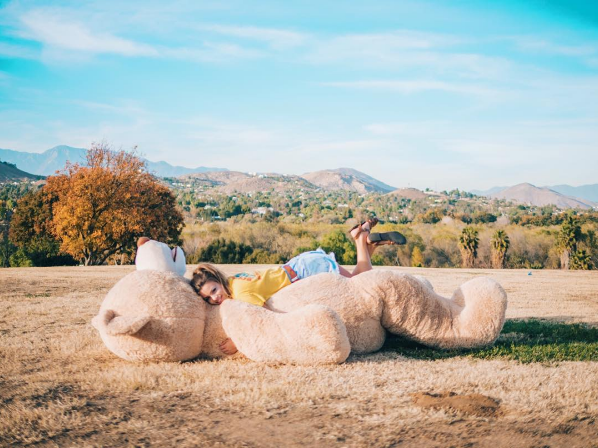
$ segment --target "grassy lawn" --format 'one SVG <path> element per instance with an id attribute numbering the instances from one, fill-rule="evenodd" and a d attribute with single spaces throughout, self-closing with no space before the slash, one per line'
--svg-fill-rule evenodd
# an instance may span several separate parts
<path id="1" fill-rule="evenodd" d="M 487 360 L 496 359 L 503 359 L 514 360 L 526 363 L 538 362 L 543 363 L 566 361 L 598 361 L 598 329 L 581 323 L 566 324 L 537 319 L 518 320 L 507 320 L 499 338 L 493 347 L 468 350 L 452 350 L 444 351 L 432 349 L 408 340 L 392 337 L 388 339 L 383 349 L 394 351 L 404 356 L 416 359 L 429 360 L 444 359 L 456 357 L 468 357 Z"/>

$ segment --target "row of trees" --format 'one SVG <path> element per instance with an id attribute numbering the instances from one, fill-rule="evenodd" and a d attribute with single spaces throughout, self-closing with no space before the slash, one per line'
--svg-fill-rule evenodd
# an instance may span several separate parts
<path id="1" fill-rule="evenodd" d="M 177 207 L 175 198 L 168 187 L 158 182 L 147 170 L 144 162 L 136 154 L 123 151 L 113 151 L 105 144 L 93 145 L 88 152 L 85 165 L 68 164 L 63 171 L 48 177 L 46 183 L 42 188 L 28 193 L 12 208 L 5 207 L 3 217 L 9 230 L 4 232 L 2 259 L 4 265 L 20 266 L 70 264 L 99 265 L 109 261 L 124 263 L 131 262 L 137 237 L 144 235 L 173 244 L 178 244 L 183 226 L 183 217 Z"/>
<path id="2" fill-rule="evenodd" d="M 587 242 L 587 247 L 596 247 L 595 231 L 590 230 L 586 233 L 582 232 L 580 224 L 570 215 L 564 221 L 557 236 L 556 247 L 560 254 L 560 265 L 561 269 L 589 270 L 594 268 L 594 263 L 588 250 L 579 246 L 581 242 Z M 459 247 L 462 258 L 462 266 L 466 268 L 474 268 L 479 242 L 478 231 L 471 227 L 465 227 L 459 238 Z M 492 268 L 501 269 L 505 267 L 506 256 L 510 243 L 509 237 L 504 230 L 499 229 L 494 232 L 491 240 L 492 260 Z"/>
<path id="3" fill-rule="evenodd" d="M 479 243 L 478 232 L 472 227 L 465 227 L 462 232 L 459 238 L 459 247 L 462 258 L 462 266 L 466 268 L 474 268 Z M 492 268 L 497 269 L 503 269 L 505 266 L 506 257 L 510 242 L 509 238 L 504 230 L 499 229 L 494 232 L 491 240 L 492 262 Z"/>
<path id="4" fill-rule="evenodd" d="M 406 235 L 407 244 L 403 246 L 381 246 L 371 258 L 375 265 L 438 267 L 515 268 L 568 268 L 561 264 L 562 247 L 559 242 L 567 226 L 551 229 L 527 229 L 512 225 L 494 229 L 484 225 L 476 227 L 441 226 L 425 224 L 415 225 L 400 225 L 385 223 L 378 226 L 377 231 L 397 230 Z M 356 220 L 350 220 L 342 226 L 316 224 L 308 226 L 299 224 L 255 222 L 189 224 L 183 235 L 185 249 L 190 263 L 214 260 L 224 263 L 276 263 L 286 260 L 300 252 L 321 247 L 327 251 L 334 251 L 340 263 L 355 264 L 355 247 L 345 230 Z M 589 269 L 595 266 L 595 255 L 598 251 L 593 229 L 586 225 L 586 231 L 580 230 L 569 268 L 574 269 Z M 580 254 L 586 253 L 585 264 L 580 263 Z"/>

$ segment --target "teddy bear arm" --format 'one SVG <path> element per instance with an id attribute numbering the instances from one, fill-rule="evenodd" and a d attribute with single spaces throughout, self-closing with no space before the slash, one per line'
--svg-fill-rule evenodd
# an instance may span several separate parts
<path id="1" fill-rule="evenodd" d="M 350 346 L 345 326 L 336 312 L 327 307 L 319 305 L 309 305 L 289 313 L 276 313 L 267 309 L 235 300 L 227 300 L 221 306 L 222 323 L 227 335 L 231 338 L 241 353 L 254 361 L 299 364 L 305 365 L 342 362 L 349 356 Z"/>

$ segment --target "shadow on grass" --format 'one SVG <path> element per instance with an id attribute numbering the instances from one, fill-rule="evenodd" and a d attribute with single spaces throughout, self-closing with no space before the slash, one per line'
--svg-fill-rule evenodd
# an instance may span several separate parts
<path id="1" fill-rule="evenodd" d="M 474 349 L 444 350 L 432 349 L 417 343 L 393 336 L 388 338 L 382 350 L 395 352 L 410 358 L 433 360 L 457 357 L 468 357 L 480 359 L 507 359 L 516 360 L 524 363 L 539 362 L 580 361 L 598 361 L 598 329 L 582 324 L 569 324 L 559 323 L 543 320 L 508 320 L 495 344 L 489 347 Z"/>

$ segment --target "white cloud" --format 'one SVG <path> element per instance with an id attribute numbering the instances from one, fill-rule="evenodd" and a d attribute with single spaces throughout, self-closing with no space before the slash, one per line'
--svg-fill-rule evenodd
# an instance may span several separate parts
<path id="1" fill-rule="evenodd" d="M 334 82 L 321 83 L 327 86 L 356 89 L 372 89 L 390 91 L 406 94 L 413 94 L 428 91 L 439 91 L 480 96 L 493 96 L 498 95 L 498 91 L 488 88 L 469 84 L 443 81 L 425 80 L 417 80 L 413 81 L 407 80 L 366 80 L 362 81 Z"/>
<path id="2" fill-rule="evenodd" d="M 3 56 L 11 58 L 26 59 L 37 59 L 39 56 L 39 52 L 31 48 L 22 45 L 18 45 L 10 44 L 6 42 L 0 42 L 0 56 Z"/>
<path id="3" fill-rule="evenodd" d="M 518 37 L 506 38 L 512 41 L 518 49 L 528 52 L 540 53 L 576 57 L 582 57 L 596 55 L 598 52 L 598 44 L 570 45 L 555 43 L 549 40 L 525 36 L 520 36 Z"/>
<path id="4" fill-rule="evenodd" d="M 333 64 L 346 63 L 361 66 L 365 64 L 377 68 L 405 69 L 410 68 L 427 70 L 431 73 L 452 75 L 465 78 L 498 78 L 509 70 L 511 63 L 504 58 L 492 57 L 480 54 L 455 51 L 454 47 L 467 41 L 455 36 L 402 30 L 391 33 L 347 35 L 321 39 L 315 42 L 305 57 L 308 62 L 319 64 Z"/>
<path id="5" fill-rule="evenodd" d="M 111 104 L 79 100 L 73 100 L 71 103 L 85 108 L 89 110 L 100 111 L 112 114 L 119 114 L 134 117 L 143 115 L 147 115 L 147 111 L 137 104 L 137 102 L 125 99 L 117 102 L 116 104 Z"/>
<path id="6" fill-rule="evenodd" d="M 161 57 L 197 62 L 218 63 L 243 59 L 254 59 L 261 58 L 265 56 L 264 52 L 257 50 L 244 48 L 237 45 L 217 42 L 205 42 L 199 47 L 189 47 L 169 48 L 163 47 L 159 48 Z"/>
<path id="7" fill-rule="evenodd" d="M 451 35 L 445 35 L 434 33 L 427 33 L 408 30 L 397 30 L 397 31 L 385 33 L 375 33 L 349 34 L 330 38 L 322 41 L 318 47 L 322 54 L 331 55 L 336 55 L 337 58 L 343 58 L 361 54 L 364 55 L 382 56 L 398 50 L 428 50 L 438 48 L 444 48 L 456 45 L 465 41 L 461 38 Z"/>
<path id="8" fill-rule="evenodd" d="M 267 28 L 263 28 L 251 26 L 230 26 L 213 24 L 211 25 L 202 25 L 197 29 L 208 31 L 222 35 L 264 42 L 273 48 L 281 49 L 298 46 L 302 45 L 308 37 L 306 34 L 282 29 Z"/>
<path id="9" fill-rule="evenodd" d="M 430 129 L 439 129 L 447 126 L 448 122 L 434 121 L 423 121 L 413 122 L 406 121 L 402 122 L 372 123 L 364 126 L 363 129 L 371 134 L 383 136 L 430 136 Z"/>
<path id="10" fill-rule="evenodd" d="M 257 145 L 269 145 L 277 141 L 271 131 L 261 129 L 253 127 L 229 126 L 225 127 L 208 128 L 192 130 L 187 133 L 188 138 L 210 148 L 253 148 Z"/>
<path id="11" fill-rule="evenodd" d="M 157 56 L 158 52 L 153 47 L 115 36 L 108 33 L 98 32 L 94 33 L 84 25 L 80 23 L 69 22 L 58 16 L 54 16 L 46 12 L 34 10 L 23 15 L 21 19 L 26 28 L 25 37 L 37 40 L 48 46 L 67 50 L 94 53 L 109 53 L 127 56 Z"/>
<path id="12" fill-rule="evenodd" d="M 181 46 L 151 45 L 117 36 L 114 32 L 105 31 L 107 27 L 100 26 L 97 19 L 77 15 L 75 11 L 60 9 L 35 9 L 22 13 L 20 19 L 23 29 L 14 33 L 19 37 L 40 42 L 44 47 L 41 56 L 46 60 L 66 60 L 89 61 L 92 56 L 102 54 L 115 54 L 128 57 L 147 57 L 185 60 L 199 62 L 222 62 L 241 59 L 252 59 L 264 57 L 265 53 L 257 49 L 243 47 L 235 43 L 212 40 L 199 40 L 195 45 Z M 31 50 L 25 51 L 15 46 L 0 43 L 0 54 L 6 53 L 8 56 L 17 57 L 37 58 L 41 55 Z M 272 29 L 270 39 L 275 40 L 277 35 Z M 265 39 L 268 30 L 262 30 L 262 38 Z M 257 29 L 251 29 L 259 36 Z M 287 41 L 292 37 L 288 35 Z"/>

